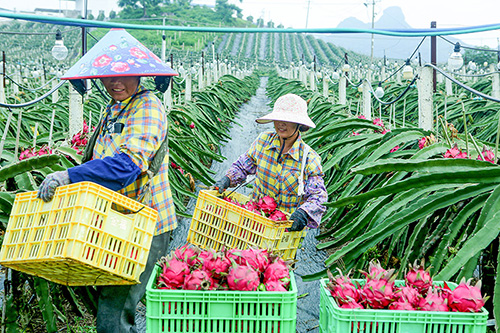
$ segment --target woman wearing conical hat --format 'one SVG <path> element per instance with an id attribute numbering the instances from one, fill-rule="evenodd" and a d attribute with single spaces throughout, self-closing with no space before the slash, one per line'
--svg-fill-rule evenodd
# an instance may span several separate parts
<path id="1" fill-rule="evenodd" d="M 291 214 L 290 219 L 294 222 L 289 231 L 301 231 L 307 226 L 311 228 L 317 228 L 326 209 L 323 205 L 327 200 L 327 192 L 324 184 L 320 156 L 302 140 L 300 133 L 316 126 L 307 114 L 307 102 L 295 94 L 286 94 L 276 100 L 272 112 L 256 120 L 259 124 L 273 122 L 275 130 L 261 133 L 246 152 L 239 157 L 232 165 L 224 177 L 215 184 L 221 194 L 229 187 L 233 187 L 244 182 L 248 175 L 255 174 L 256 180 L 252 195 L 253 201 L 268 195 L 276 200 L 279 209 Z"/>
<path id="2" fill-rule="evenodd" d="M 158 259 L 167 252 L 171 232 L 177 225 L 173 201 L 168 180 L 167 127 L 167 118 L 163 105 L 153 92 L 144 88 L 140 81 L 141 76 L 154 76 L 157 87 L 163 93 L 168 86 L 169 79 L 177 74 L 143 45 L 123 29 L 112 29 L 61 78 L 70 81 L 79 92 L 85 93 L 84 79 L 100 79 L 111 99 L 104 112 L 98 127 L 87 145 L 81 165 L 62 171 L 49 174 L 42 183 L 39 189 L 38 196 L 45 201 L 51 200 L 57 187 L 83 181 L 92 181 L 143 203 L 157 210 L 159 215 L 145 270 L 140 277 L 140 284 L 135 285 L 99 287 L 97 322 L 97 332 L 136 332 L 135 318 L 136 306 L 145 293 L 147 281 Z"/>

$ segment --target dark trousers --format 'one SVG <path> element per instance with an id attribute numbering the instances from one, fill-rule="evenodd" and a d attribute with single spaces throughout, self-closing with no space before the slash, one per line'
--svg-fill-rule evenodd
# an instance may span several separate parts
<path id="1" fill-rule="evenodd" d="M 152 242 L 145 270 L 140 276 L 140 283 L 135 285 L 117 286 L 107 286 L 98 288 L 99 293 L 97 317 L 97 332 L 102 333 L 108 332 L 125 333 L 133 333 L 137 332 L 135 320 L 136 307 L 143 296 L 145 292 L 147 283 L 158 259 L 162 256 L 166 256 L 170 239 L 170 231 L 162 234 L 154 236 Z"/>

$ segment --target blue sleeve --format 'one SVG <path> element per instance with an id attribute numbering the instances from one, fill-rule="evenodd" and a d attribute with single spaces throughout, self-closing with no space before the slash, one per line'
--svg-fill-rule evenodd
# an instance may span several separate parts
<path id="1" fill-rule="evenodd" d="M 130 157 L 126 153 L 122 153 L 113 155 L 112 157 L 108 156 L 101 159 L 97 159 L 91 160 L 81 165 L 67 169 L 71 183 L 90 181 L 106 187 L 115 191 L 119 190 L 129 185 L 135 181 L 141 172 L 140 168 L 134 164 Z"/>

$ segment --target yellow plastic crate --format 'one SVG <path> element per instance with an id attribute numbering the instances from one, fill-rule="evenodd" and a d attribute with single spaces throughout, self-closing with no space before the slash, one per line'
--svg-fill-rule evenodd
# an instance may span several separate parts
<path id="1" fill-rule="evenodd" d="M 274 221 L 231 203 L 222 199 L 216 190 L 201 190 L 199 194 L 188 234 L 187 241 L 204 249 L 211 248 L 217 250 L 224 248 L 231 248 L 245 249 L 252 246 L 260 248 L 274 249 L 284 260 L 294 259 L 302 238 L 306 231 L 296 232 L 284 232 L 292 225 L 292 221 Z M 247 196 L 234 192 L 229 196 L 241 203 L 245 203 L 250 200 Z"/>
<path id="2" fill-rule="evenodd" d="M 118 193 L 97 184 L 89 182 L 81 182 L 57 188 L 53 199 L 48 204 L 36 198 L 37 191 L 21 193 L 16 196 L 0 253 L 0 264 L 4 266 L 61 284 L 71 286 L 100 285 L 122 285 L 138 283 L 140 274 L 144 271 L 156 223 L 158 213 L 153 209 Z"/>

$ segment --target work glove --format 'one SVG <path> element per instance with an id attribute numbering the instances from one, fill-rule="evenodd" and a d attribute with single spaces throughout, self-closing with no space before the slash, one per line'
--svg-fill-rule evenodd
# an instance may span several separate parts
<path id="1" fill-rule="evenodd" d="M 303 210 L 301 209 L 297 209 L 290 217 L 290 218 L 293 222 L 292 226 L 289 229 L 289 231 L 299 231 L 303 230 L 306 226 L 308 222 L 308 217 L 307 213 Z"/>
<path id="2" fill-rule="evenodd" d="M 220 179 L 215 183 L 214 188 L 219 191 L 220 195 L 221 194 L 228 188 L 230 184 L 230 180 L 229 177 L 225 176 L 224 177 Z"/>
<path id="3" fill-rule="evenodd" d="M 49 202 L 54 197 L 55 191 L 57 187 L 70 184 L 70 180 L 69 175 L 67 170 L 63 171 L 58 171 L 50 174 L 46 176 L 46 177 L 41 184 L 37 193 L 37 197 L 42 199 L 45 202 Z"/>

